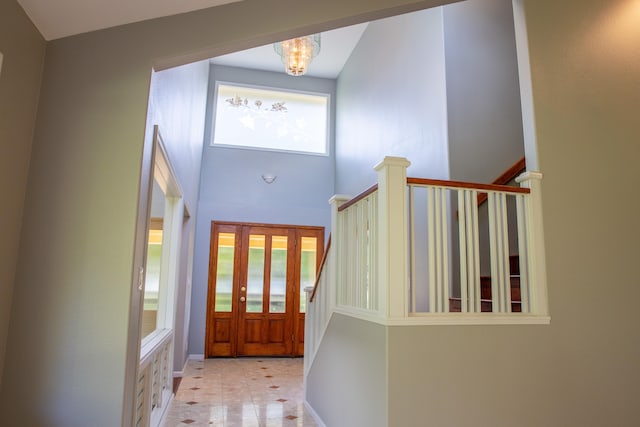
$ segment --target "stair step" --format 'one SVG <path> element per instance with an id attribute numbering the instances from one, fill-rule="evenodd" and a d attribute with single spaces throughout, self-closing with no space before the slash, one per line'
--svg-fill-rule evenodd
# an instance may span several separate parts
<path id="1" fill-rule="evenodd" d="M 519 255 L 511 255 L 509 258 L 510 271 L 511 275 L 519 275 L 520 273 Z"/>
<path id="2" fill-rule="evenodd" d="M 510 277 L 511 301 L 512 312 L 521 312 L 521 300 L 519 255 L 510 255 L 509 258 Z M 492 312 L 492 301 L 491 276 L 480 276 L 480 283 L 481 312 Z M 450 312 L 461 312 L 461 298 L 449 298 Z"/>
<path id="3" fill-rule="evenodd" d="M 461 312 L 461 298 L 449 298 L 449 312 Z M 485 299 L 481 299 L 481 312 L 492 312 L 492 301 Z M 512 312 L 521 312 L 521 302 L 519 301 L 512 300 L 511 304 L 511 308 Z"/>

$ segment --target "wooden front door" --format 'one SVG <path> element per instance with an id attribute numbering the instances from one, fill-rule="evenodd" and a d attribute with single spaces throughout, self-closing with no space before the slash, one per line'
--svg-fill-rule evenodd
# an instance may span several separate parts
<path id="1" fill-rule="evenodd" d="M 312 285 L 322 255 L 324 231 L 322 227 L 303 227 L 212 222 L 205 353 L 206 357 L 269 356 L 302 355 L 304 350 L 304 313 L 306 309 L 306 301 L 303 288 Z"/>

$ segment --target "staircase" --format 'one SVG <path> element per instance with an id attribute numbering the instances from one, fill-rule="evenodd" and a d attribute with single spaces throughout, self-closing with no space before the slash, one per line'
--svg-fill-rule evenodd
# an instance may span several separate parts
<path id="1" fill-rule="evenodd" d="M 520 282 L 519 259 L 519 255 L 511 255 L 509 258 L 510 269 L 511 299 L 511 308 L 512 312 L 521 312 L 521 295 Z M 481 312 L 492 312 L 492 297 L 491 276 L 480 276 L 481 292 Z M 461 312 L 461 303 L 460 298 L 449 298 L 450 303 L 449 307 L 451 312 Z"/>

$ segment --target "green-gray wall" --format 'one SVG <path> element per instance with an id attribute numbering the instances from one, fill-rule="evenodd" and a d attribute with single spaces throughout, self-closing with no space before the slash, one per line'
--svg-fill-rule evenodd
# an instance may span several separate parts
<path id="1" fill-rule="evenodd" d="M 0 192 L 2 199 L 0 214 L 0 388 L 3 381 L 3 370 L 15 275 L 25 194 L 40 84 L 45 51 L 45 41 L 22 9 L 15 0 L 0 0 L 0 52 L 3 56 L 3 64 L 0 73 Z"/>
<path id="2" fill-rule="evenodd" d="M 265 43 L 294 34 L 312 32 L 432 5 L 440 2 L 397 0 L 319 1 L 288 15 L 282 12 L 293 0 L 247 0 L 231 5 L 58 40 L 48 44 L 27 189 L 0 405 L 5 424 L 41 426 L 119 425 L 134 397 L 125 383 L 131 285 L 141 259 L 140 232 L 136 233 L 140 173 L 143 165 L 143 144 L 151 64 L 174 64 Z M 392 400 L 388 411 L 395 425 L 408 425 L 422 413 L 442 421 L 446 414 L 495 403 L 495 394 L 504 398 L 501 404 L 522 408 L 521 397 L 531 401 L 517 425 L 567 426 L 638 425 L 640 414 L 637 410 L 640 350 L 637 270 L 639 225 L 636 168 L 639 146 L 640 13 L 637 0 L 524 0 L 529 35 L 539 168 L 544 172 L 543 203 L 552 325 L 540 327 L 438 327 L 390 334 L 389 341 L 420 367 L 409 382 L 396 365 L 388 368 L 397 378 L 391 389 L 430 396 L 446 393 L 453 397 L 439 406 Z M 429 348 L 440 347 L 430 358 L 457 386 L 477 390 L 487 374 L 464 375 L 459 369 L 461 343 L 465 338 L 477 343 L 484 336 L 483 349 L 463 349 L 487 361 L 485 368 L 497 375 L 504 356 L 489 358 L 490 348 L 503 349 L 521 360 L 518 381 L 532 386 L 509 394 L 497 389 L 505 380 L 495 380 L 470 400 L 456 401 L 454 392 L 437 390 L 431 380 L 429 362 L 418 358 Z M 486 421 L 443 421 L 442 425 L 509 426 L 516 415 L 509 410 Z M 8 36 L 2 34 L 2 49 L 6 49 L 0 89 L 9 66 Z M 21 144 L 19 150 L 9 158 L 17 163 L 25 159 Z M 2 133 L 15 127 L 2 119 Z M 35 72 L 38 60 L 24 71 Z M 507 372 L 515 369 L 509 361 Z"/>
<path id="3" fill-rule="evenodd" d="M 508 426 L 640 426 L 637 385 L 640 381 L 640 310 L 636 307 L 640 297 L 640 285 L 635 264 L 640 257 L 638 242 L 640 235 L 637 163 L 640 153 L 639 137 L 640 83 L 640 3 L 635 0 L 567 0 L 516 0 L 514 4 L 518 16 L 523 6 L 530 50 L 534 116 L 529 116 L 530 109 L 525 105 L 526 124 L 534 118 L 537 147 L 526 147 L 533 164 L 544 173 L 542 194 L 551 325 L 545 326 L 433 326 L 388 328 L 389 426 L 421 427 Z M 338 330 L 330 327 L 327 343 L 333 343 Z M 524 140 L 533 135 L 528 128 Z M 324 386 L 324 393 L 331 393 L 330 387 Z"/>
<path id="4" fill-rule="evenodd" d="M 135 281 L 143 261 L 145 204 L 138 201 L 146 197 L 146 187 L 140 185 L 150 173 L 150 138 L 145 138 L 147 107 L 152 66 L 169 67 L 282 39 L 440 4 L 446 0 L 380 0 L 328 1 L 311 3 L 302 8 L 293 0 L 247 0 L 233 4 L 59 39 L 48 43 L 31 155 L 15 279 L 0 404 L 3 421 L 10 425 L 111 426 L 129 424 L 134 400 L 134 374 L 138 342 Z M 21 149 L 8 161 L 25 164 L 27 153 Z M 39 61 L 25 67 L 24 74 L 40 72 Z M 6 49 L 2 80 L 11 61 Z M 24 192 L 20 190 L 10 202 L 20 202 Z M 36 82 L 27 85 L 26 93 L 34 93 Z M 10 253 L 16 252 L 15 238 L 8 246 Z M 13 130 L 15 125 L 3 122 L 3 129 Z M 9 43 L 12 34 L 3 35 L 2 43 Z M 19 15 L 15 10 L 8 15 L 8 21 Z M 19 169 L 9 179 L 25 174 Z M 34 35 L 23 35 L 20 44 Z M 16 6 L 10 1 L 8 11 Z"/>

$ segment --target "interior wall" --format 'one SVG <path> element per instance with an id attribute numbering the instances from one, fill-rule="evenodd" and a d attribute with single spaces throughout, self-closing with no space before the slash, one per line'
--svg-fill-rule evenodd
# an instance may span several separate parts
<path id="1" fill-rule="evenodd" d="M 524 147 L 513 12 L 511 0 L 470 0 L 443 7 L 448 129 L 450 179 L 475 182 L 490 183 L 524 156 Z"/>
<path id="2" fill-rule="evenodd" d="M 635 306 L 640 296 L 635 265 L 640 254 L 635 236 L 640 236 L 637 214 L 640 204 L 636 197 L 626 197 L 637 193 L 636 160 L 640 156 L 638 112 L 640 108 L 640 3 L 627 0 L 594 0 L 580 1 L 526 0 L 513 2 L 524 15 L 528 31 L 534 107 L 539 167 L 544 174 L 542 197 L 551 324 L 547 326 L 436 326 L 412 328 L 389 328 L 391 417 L 396 425 L 421 426 L 427 423 L 440 426 L 567 426 L 638 425 L 637 388 L 640 376 L 639 312 Z"/>
<path id="3" fill-rule="evenodd" d="M 209 78 L 209 65 L 207 60 L 157 72 L 152 76 L 147 123 L 147 133 L 153 132 L 153 125 L 158 124 L 168 156 L 182 190 L 186 208 L 191 215 L 184 218 L 180 254 L 178 280 L 176 292 L 176 312 L 174 330 L 174 371 L 182 371 L 188 355 L 186 350 L 188 337 L 185 331 L 189 322 L 189 310 L 192 270 L 192 258 L 188 255 L 193 253 L 194 238 L 200 179 L 199 179 L 202 160 L 202 145 L 204 140 L 207 93 Z"/>
<path id="4" fill-rule="evenodd" d="M 45 41 L 38 31 L 15 0 L 1 0 L 0 5 L 0 50 L 2 66 L 0 72 L 0 153 L 0 193 L 3 199 L 0 215 L 0 272 L 0 389 L 3 381 L 3 371 L 11 308 L 25 193 L 27 185 L 29 161 L 45 52 Z"/>
<path id="5" fill-rule="evenodd" d="M 196 231 L 196 241 L 189 341 L 189 353 L 194 354 L 204 354 L 211 220 L 226 221 L 324 226 L 328 234 L 330 226 L 330 207 L 327 200 L 334 194 L 334 138 L 335 106 L 333 102 L 330 110 L 329 155 L 325 156 L 211 146 L 215 81 L 327 93 L 335 100 L 335 80 L 309 77 L 293 77 L 279 73 L 212 65 L 210 76 L 210 97 L 202 167 L 200 199 L 198 203 L 198 223 Z M 278 178 L 271 184 L 266 184 L 260 176 L 265 173 L 275 174 Z"/>
<path id="6" fill-rule="evenodd" d="M 350 427 L 357 426 L 380 427 L 403 425 L 393 421 L 389 423 L 387 408 L 387 352 L 388 344 L 386 327 L 373 323 L 334 313 L 331 318 L 320 347 L 306 379 L 306 399 L 327 426 L 336 427 Z"/>
<path id="7" fill-rule="evenodd" d="M 491 183 L 524 156 L 524 145 L 518 68 L 512 0 L 471 0 L 443 6 L 446 74 L 450 180 Z M 457 198 L 455 193 L 452 199 L 451 232 L 451 251 L 453 295 L 459 296 L 459 239 L 457 215 Z M 482 276 L 490 276 L 490 257 L 487 204 L 483 204 L 479 213 L 480 241 L 480 270 Z M 509 223 L 510 254 L 517 254 L 517 229 L 515 221 L 515 204 L 510 200 L 509 206 L 514 220 Z"/>
<path id="8" fill-rule="evenodd" d="M 406 156 L 412 163 L 408 170 L 410 176 L 447 179 L 449 175 L 449 163 L 447 149 L 447 122 L 442 9 L 436 8 L 373 22 L 369 24 L 338 78 L 337 88 L 336 163 L 336 193 L 356 195 L 376 182 L 377 176 L 373 167 L 386 156 Z"/>

